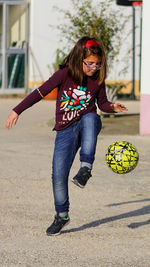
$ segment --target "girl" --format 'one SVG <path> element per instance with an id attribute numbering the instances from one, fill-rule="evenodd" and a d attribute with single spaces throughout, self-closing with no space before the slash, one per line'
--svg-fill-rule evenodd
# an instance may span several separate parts
<path id="1" fill-rule="evenodd" d="M 96 149 L 97 137 L 101 129 L 101 121 L 97 113 L 96 102 L 100 110 L 110 113 L 128 111 L 124 105 L 111 103 L 107 99 L 105 89 L 106 67 L 106 58 L 103 46 L 96 38 L 92 38 L 85 36 L 79 40 L 69 54 L 64 60 L 60 66 L 60 69 L 53 74 L 45 83 L 25 98 L 20 104 L 15 107 L 8 117 L 6 124 L 6 128 L 11 128 L 13 124 L 15 125 L 19 116 L 22 112 L 36 103 L 49 93 L 55 88 L 58 87 L 58 92 L 56 104 L 56 122 L 54 128 L 56 131 L 56 136 L 52 167 L 52 179 L 54 199 L 56 214 L 53 222 L 46 231 L 47 235 L 56 235 L 60 233 L 62 228 L 68 224 L 70 220 L 68 215 L 69 209 L 68 180 L 69 172 L 76 154 L 80 146 L 80 157 L 81 165 L 77 174 L 72 180 L 74 184 L 82 188 L 85 186 L 90 177 Z"/>

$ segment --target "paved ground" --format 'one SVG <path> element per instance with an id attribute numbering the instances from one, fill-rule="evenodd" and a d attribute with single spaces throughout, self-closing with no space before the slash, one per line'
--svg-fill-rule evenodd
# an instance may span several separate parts
<path id="1" fill-rule="evenodd" d="M 30 267 L 56 266 L 77 267 L 125 267 L 129 266 L 140 267 L 150 267 L 150 230 L 150 166 L 149 162 L 150 154 L 150 136 L 138 136 L 138 115 L 126 116 L 116 123 L 118 118 L 103 118 L 103 129 L 98 141 L 96 157 L 92 178 L 84 190 L 78 188 L 69 181 L 70 199 L 71 204 L 70 211 L 71 222 L 59 237 L 49 237 L 45 235 L 45 230 L 53 220 L 54 210 L 51 183 L 51 164 L 55 132 L 51 131 L 54 119 L 54 109 L 55 103 L 51 101 L 42 101 L 22 114 L 15 128 L 9 131 L 4 128 L 4 123 L 11 108 L 18 103 L 19 99 L 0 99 L 0 193 L 1 197 L 0 208 L 0 227 L 1 231 L 0 242 L 0 266 L 5 267 L 17 266 Z M 136 146 L 140 155 L 140 160 L 136 169 L 131 173 L 124 175 L 119 175 L 110 171 L 106 165 L 104 157 L 107 146 L 116 140 L 128 140 Z M 126 102 L 130 113 L 139 113 L 139 102 Z M 71 170 L 70 179 L 79 169 L 78 155 Z M 129 129 L 136 124 L 136 133 L 130 133 Z M 129 116 L 132 120 L 129 126 Z"/>

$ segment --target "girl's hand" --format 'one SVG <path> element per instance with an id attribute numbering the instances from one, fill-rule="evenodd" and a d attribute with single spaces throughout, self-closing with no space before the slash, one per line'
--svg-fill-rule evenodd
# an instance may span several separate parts
<path id="1" fill-rule="evenodd" d="M 15 125 L 17 122 L 19 115 L 14 111 L 12 111 L 9 115 L 6 122 L 6 128 L 8 129 L 12 128 L 12 125 Z"/>
<path id="2" fill-rule="evenodd" d="M 124 105 L 119 103 L 114 103 L 116 104 L 111 104 L 111 106 L 115 112 L 120 113 L 120 112 L 127 113 L 128 111 L 128 110 Z"/>

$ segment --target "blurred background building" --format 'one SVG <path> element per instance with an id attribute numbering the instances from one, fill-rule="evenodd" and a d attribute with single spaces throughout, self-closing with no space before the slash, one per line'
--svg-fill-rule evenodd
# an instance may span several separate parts
<path id="1" fill-rule="evenodd" d="M 56 29 L 49 26 L 55 24 L 62 23 L 62 18 L 57 17 L 53 9 L 53 5 L 57 4 L 62 8 L 68 8 L 70 4 L 70 0 L 65 0 L 65 6 L 63 1 L 54 0 L 56 1 L 48 0 L 26 0 L 22 1 L 18 0 L 0 0 L 0 94 L 15 94 L 26 93 L 37 87 L 46 80 L 52 73 L 50 66 L 55 61 L 55 52 L 57 48 L 61 47 L 61 43 L 57 37 Z M 120 86 L 119 95 L 130 95 L 132 90 L 132 65 L 130 61 L 127 72 L 127 75 L 123 74 L 119 81 L 118 85 Z M 118 61 L 109 73 L 108 82 L 113 90 L 118 81 Z M 139 78 L 137 73 L 135 80 L 135 94 L 138 99 L 140 95 L 139 88 Z M 127 40 L 132 50 L 132 34 Z M 125 8 L 125 12 L 132 14 L 131 8 Z M 126 53 L 124 47 L 121 53 Z M 116 1 L 114 1 L 115 7 L 117 11 Z"/>

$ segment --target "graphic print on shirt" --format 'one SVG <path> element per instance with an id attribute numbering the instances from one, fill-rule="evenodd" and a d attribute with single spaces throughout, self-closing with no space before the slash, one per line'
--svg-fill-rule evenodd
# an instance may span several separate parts
<path id="1" fill-rule="evenodd" d="M 89 104 L 89 102 L 91 98 L 90 92 L 87 92 L 87 87 L 80 86 L 74 85 L 74 88 L 69 88 L 69 90 L 64 92 L 60 100 L 61 102 L 60 106 L 60 110 L 64 110 L 65 112 L 62 119 L 64 121 L 70 121 L 77 116 L 79 116 L 80 111 L 86 109 Z"/>

